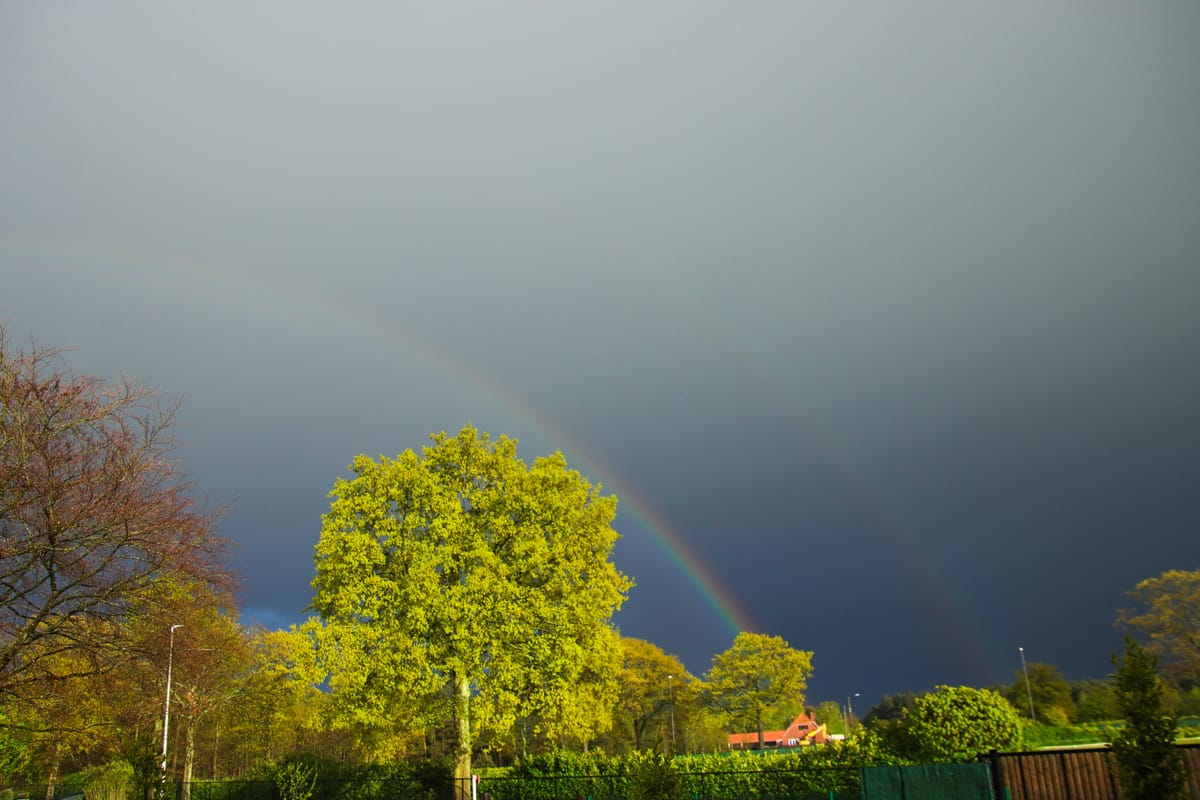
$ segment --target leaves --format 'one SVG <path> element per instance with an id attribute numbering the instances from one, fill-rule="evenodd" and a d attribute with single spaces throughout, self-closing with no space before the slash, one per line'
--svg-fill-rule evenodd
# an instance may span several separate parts
<path id="1" fill-rule="evenodd" d="M 1019 747 L 1021 742 L 1021 723 L 1015 708 L 1000 694 L 991 690 L 968 687 L 938 686 L 935 691 L 917 698 L 910 709 L 906 709 L 901 719 L 900 729 L 907 756 L 930 763 L 972 761 L 980 754 L 995 750 L 1009 750 Z"/>
<path id="2" fill-rule="evenodd" d="M 1157 658 L 1133 639 L 1127 636 L 1124 659 L 1113 658 L 1115 673 L 1115 693 L 1126 723 L 1111 744 L 1124 797 L 1128 800 L 1170 800 L 1183 796 L 1185 773 L 1182 757 L 1175 746 L 1177 721 L 1164 707 L 1162 683 L 1157 673 Z"/>
<path id="3" fill-rule="evenodd" d="M 459 767 L 473 745 L 467 722 L 470 707 L 492 729 L 507 730 L 520 718 L 533 718 L 546 733 L 584 735 L 604 727 L 615 695 L 616 641 L 610 622 L 632 583 L 608 561 L 617 533 L 610 528 L 617 502 L 568 466 L 560 452 L 537 460 L 529 467 L 516 456 L 516 440 L 490 437 L 468 425 L 455 436 L 436 434 L 420 456 L 409 450 L 392 459 L 357 456 L 351 466 L 355 477 L 336 481 L 316 551 L 313 607 L 322 620 L 310 628 L 321 666 L 328 672 L 336 704 L 346 719 L 381 722 L 400 714 L 459 721 Z"/>
<path id="4" fill-rule="evenodd" d="M 706 691 L 712 703 L 724 712 L 730 725 L 753 726 L 761 735 L 769 717 L 773 721 L 787 720 L 803 707 L 803 694 L 811 669 L 812 652 L 794 650 L 781 637 L 743 632 L 737 635 L 731 648 L 714 657 L 711 668 L 705 679 Z"/>
<path id="5" fill-rule="evenodd" d="M 1125 609 L 1119 612 L 1118 624 L 1145 633 L 1149 639 L 1148 647 L 1153 653 L 1171 660 L 1170 667 L 1178 677 L 1200 682 L 1200 571 L 1170 570 L 1157 577 L 1141 581 L 1129 595 L 1139 604 L 1139 608 Z"/>
<path id="6" fill-rule="evenodd" d="M 36 683 L 69 679 L 112 669 L 125 651 L 122 624 L 140 593 L 172 573 L 215 586 L 230 583 L 221 563 L 225 542 L 215 534 L 215 515 L 189 497 L 190 488 L 172 456 L 175 444 L 171 434 L 176 407 L 159 404 L 152 389 L 126 381 L 109 384 L 89 376 L 74 376 L 58 368 L 58 350 L 10 351 L 0 325 L 0 693 L 27 698 L 37 693 Z M 69 651 L 79 657 L 60 658 Z"/>

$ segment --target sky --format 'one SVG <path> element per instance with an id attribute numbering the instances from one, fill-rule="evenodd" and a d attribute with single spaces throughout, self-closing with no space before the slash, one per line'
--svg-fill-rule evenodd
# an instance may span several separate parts
<path id="1" fill-rule="evenodd" d="M 655 642 L 700 677 L 740 629 L 771 634 L 814 654 L 809 701 L 850 699 L 861 714 L 886 693 L 1010 683 L 1025 659 L 1058 665 L 1069 679 L 1105 676 L 1122 637 L 1113 620 L 1138 580 L 1200 563 L 1200 4 L 1188 2 L 746 2 L 460 3 L 158 2 L 0 3 L 0 317 L 14 343 L 72 347 L 64 358 L 74 372 L 142 380 L 183 405 L 178 418 L 184 468 L 208 503 L 222 507 L 245 620 L 277 628 L 302 620 L 312 596 L 313 552 L 333 483 L 357 453 L 392 456 L 466 424 L 517 438 L 525 460 L 561 449 L 570 464 L 620 498 L 614 563 L 637 583 L 615 620 L 623 634 Z"/>

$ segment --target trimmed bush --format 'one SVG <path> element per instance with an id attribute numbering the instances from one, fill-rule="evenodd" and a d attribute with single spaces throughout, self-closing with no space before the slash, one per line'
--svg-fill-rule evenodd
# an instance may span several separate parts
<path id="1" fill-rule="evenodd" d="M 134 768 L 127 760 L 113 760 L 101 766 L 85 770 L 84 777 L 83 794 L 87 800 L 126 800 L 134 782 Z"/>
<path id="2" fill-rule="evenodd" d="M 680 800 L 683 796 L 684 782 L 680 772 L 670 758 L 658 751 L 634 751 L 625 760 L 625 769 L 630 785 L 630 800 Z"/>

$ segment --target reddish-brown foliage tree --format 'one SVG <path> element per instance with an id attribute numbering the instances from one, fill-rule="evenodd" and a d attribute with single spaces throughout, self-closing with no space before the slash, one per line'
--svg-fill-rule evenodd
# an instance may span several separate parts
<path id="1" fill-rule="evenodd" d="M 109 382 L 66 372 L 58 349 L 11 350 L 4 327 L 0 324 L 0 693 L 18 697 L 38 683 L 96 673 L 111 665 L 124 640 L 124 621 L 134 602 L 155 582 L 174 575 L 214 586 L 228 585 L 230 579 L 223 563 L 225 541 L 215 533 L 216 514 L 197 503 L 175 457 L 176 442 L 171 433 L 177 404 L 162 405 L 153 389 L 130 381 Z"/>

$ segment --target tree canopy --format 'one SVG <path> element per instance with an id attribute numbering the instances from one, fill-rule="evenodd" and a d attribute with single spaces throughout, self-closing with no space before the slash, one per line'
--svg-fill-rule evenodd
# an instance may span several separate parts
<path id="1" fill-rule="evenodd" d="M 1016 749 L 1021 743 L 1021 724 L 1016 709 L 996 691 L 966 687 L 939 686 L 933 692 L 917 697 L 911 708 L 904 710 L 900 725 L 908 756 L 931 762 L 958 762 L 971 761 L 981 754 L 994 750 Z"/>
<path id="2" fill-rule="evenodd" d="M 632 583 L 608 560 L 618 535 L 611 527 L 617 501 L 569 466 L 560 452 L 527 465 L 516 456 L 516 440 L 502 436 L 496 440 L 468 425 L 455 436 L 437 433 L 419 455 L 409 449 L 393 459 L 358 456 L 351 465 L 354 477 L 336 480 L 316 551 L 313 607 L 321 619 L 308 625 L 339 710 L 351 719 L 370 724 L 402 714 L 454 722 L 456 774 L 468 778 L 473 740 L 472 720 L 495 731 L 511 730 L 519 718 L 550 735 L 595 733 L 578 727 L 607 725 L 607 718 L 578 719 L 568 712 L 591 693 L 592 707 L 615 701 L 615 681 L 621 658 L 611 621 Z"/>
<path id="3" fill-rule="evenodd" d="M 792 649 L 782 637 L 746 632 L 740 632 L 729 649 L 715 656 L 705 679 L 706 691 L 713 705 L 721 709 L 730 725 L 752 726 L 758 732 L 760 749 L 767 719 L 786 720 L 802 708 L 807 679 L 811 672 L 812 652 Z"/>
<path id="4" fill-rule="evenodd" d="M 138 597 L 154 583 L 174 574 L 214 586 L 228 581 L 221 561 L 225 542 L 215 534 L 215 515 L 197 504 L 173 454 L 172 426 L 176 406 L 160 405 L 152 389 L 126 381 L 107 383 L 95 377 L 74 375 L 61 369 L 59 351 L 51 349 L 11 350 L 0 325 L 0 693 L 29 698 L 38 682 L 63 680 L 103 671 L 125 654 L 123 621 Z"/>
<path id="5" fill-rule="evenodd" d="M 690 694 L 689 685 L 693 680 L 678 657 L 666 653 L 656 645 L 640 639 L 626 637 L 621 639 L 622 665 L 617 708 L 620 721 L 630 727 L 633 749 L 642 750 L 652 743 L 669 742 L 671 750 L 678 750 L 675 738 L 684 723 L 681 707 L 686 696 Z"/>
<path id="6" fill-rule="evenodd" d="M 1139 631 L 1148 637 L 1148 649 L 1165 660 L 1164 665 L 1178 677 L 1200 684 L 1200 570 L 1170 570 L 1157 577 L 1141 581 L 1129 594 L 1137 603 L 1138 607 L 1121 610 L 1117 621 L 1125 627 Z"/>
<path id="7" fill-rule="evenodd" d="M 1075 703 L 1071 685 L 1056 665 L 1039 662 L 1030 662 L 1026 667 L 1014 672 L 1014 682 L 1004 690 L 1005 696 L 1022 717 L 1028 717 L 1030 712 L 1030 702 L 1032 702 L 1036 720 L 1054 725 L 1066 725 L 1075 715 Z"/>
<path id="8" fill-rule="evenodd" d="M 1112 749 L 1123 796 L 1129 800 L 1172 800 L 1183 796 L 1185 770 L 1182 757 L 1175 745 L 1177 721 L 1166 709 L 1163 697 L 1163 686 L 1158 674 L 1156 657 L 1131 637 L 1127 637 L 1124 658 L 1113 657 L 1116 697 L 1126 722 L 1112 742 Z"/>

